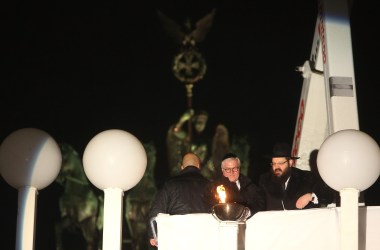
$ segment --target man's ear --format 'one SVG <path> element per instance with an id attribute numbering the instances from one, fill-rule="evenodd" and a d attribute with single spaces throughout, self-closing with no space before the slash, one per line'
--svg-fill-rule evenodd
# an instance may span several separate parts
<path id="1" fill-rule="evenodd" d="M 294 160 L 293 159 L 289 159 L 289 166 L 292 167 L 293 167 L 294 163 Z"/>

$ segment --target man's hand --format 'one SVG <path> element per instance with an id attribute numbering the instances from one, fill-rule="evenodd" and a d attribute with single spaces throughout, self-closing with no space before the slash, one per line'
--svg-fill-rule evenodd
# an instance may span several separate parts
<path id="1" fill-rule="evenodd" d="M 158 243 L 156 239 L 153 238 L 151 239 L 150 240 L 151 247 L 152 246 L 158 247 Z"/>
<path id="2" fill-rule="evenodd" d="M 296 207 L 299 209 L 303 209 L 305 207 L 312 201 L 313 197 L 312 198 L 312 193 L 308 193 L 303 195 L 297 200 L 296 205 Z"/>

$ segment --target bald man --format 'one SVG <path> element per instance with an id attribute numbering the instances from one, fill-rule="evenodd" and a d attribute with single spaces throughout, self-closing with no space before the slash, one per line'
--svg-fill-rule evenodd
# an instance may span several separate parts
<path id="1" fill-rule="evenodd" d="M 151 206 L 149 214 L 149 220 L 156 216 L 160 213 L 164 213 L 172 215 L 196 213 L 209 213 L 213 204 L 211 202 L 208 197 L 210 181 L 201 174 L 201 160 L 195 153 L 186 153 L 182 159 L 182 163 L 180 167 L 181 170 L 179 174 L 167 180 L 157 194 Z M 149 230 L 149 234 L 150 244 L 153 246 L 158 246 L 156 238 L 154 239 L 152 230 Z"/>

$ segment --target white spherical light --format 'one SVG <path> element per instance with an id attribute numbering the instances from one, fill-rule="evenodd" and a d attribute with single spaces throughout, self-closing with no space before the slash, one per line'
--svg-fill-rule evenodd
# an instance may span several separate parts
<path id="1" fill-rule="evenodd" d="M 34 187 L 38 189 L 42 189 L 51 184 L 57 177 L 61 168 L 62 158 L 61 152 L 59 147 L 55 140 L 47 133 L 41 130 L 33 128 L 25 128 L 16 131 L 7 136 L 2 143 L 0 149 L 0 166 L 1 174 L 8 184 L 17 189 L 21 187 L 30 186 Z"/>
<path id="2" fill-rule="evenodd" d="M 317 162 L 318 170 L 322 178 L 329 186 L 338 191 L 339 191 L 345 188 L 354 188 L 360 191 L 362 191 L 368 188 L 376 181 L 380 174 L 380 149 L 375 140 L 365 133 L 354 129 L 349 129 L 336 132 L 328 137 L 321 146 L 317 158 Z"/>
<path id="3" fill-rule="evenodd" d="M 140 181 L 144 174 L 147 164 L 147 158 L 145 150 L 143 146 L 137 138 L 131 134 L 125 131 L 114 129 L 104 131 L 93 137 L 86 147 L 83 156 L 83 164 L 86 175 L 93 184 L 98 188 L 103 190 L 107 188 L 120 188 L 125 191 L 135 186 Z"/>

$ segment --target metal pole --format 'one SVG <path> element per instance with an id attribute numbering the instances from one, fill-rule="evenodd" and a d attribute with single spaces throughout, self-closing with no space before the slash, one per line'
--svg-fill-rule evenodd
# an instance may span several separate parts
<path id="1" fill-rule="evenodd" d="M 188 83 L 184 86 L 186 87 L 187 97 L 187 101 L 188 109 L 191 109 L 192 107 L 192 94 L 193 96 L 192 90 L 194 85 L 192 84 L 194 83 Z M 186 140 L 187 140 L 188 144 L 188 152 L 192 151 L 191 150 L 192 138 L 192 117 L 193 119 L 192 115 L 188 121 L 188 132 Z"/>

